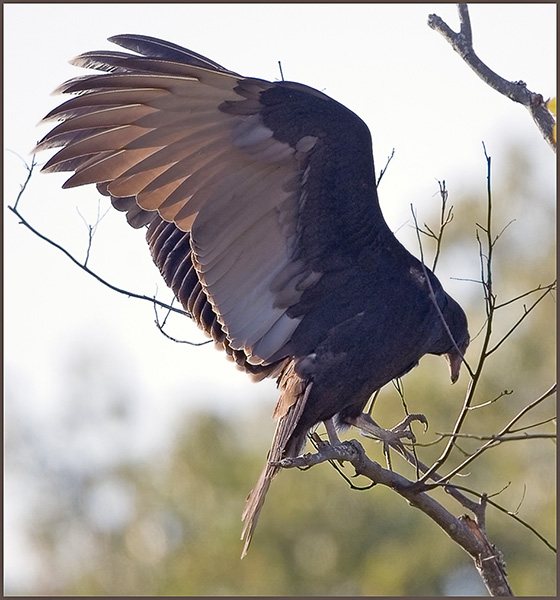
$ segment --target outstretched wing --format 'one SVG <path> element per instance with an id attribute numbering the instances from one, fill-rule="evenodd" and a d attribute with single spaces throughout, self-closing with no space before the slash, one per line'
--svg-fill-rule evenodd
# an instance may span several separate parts
<path id="1" fill-rule="evenodd" d="M 167 260 L 170 244 L 158 246 L 160 268 L 167 262 L 167 281 L 184 282 L 190 297 L 196 286 L 211 313 L 206 330 L 225 337 L 225 347 L 251 365 L 267 367 L 288 355 L 291 336 L 313 305 L 301 303 L 303 294 L 324 278 L 336 285 L 345 278 L 323 276 L 343 268 L 382 221 L 377 201 L 368 127 L 354 114 L 324 94 L 300 84 L 244 78 L 199 55 L 168 42 L 137 35 L 119 35 L 110 40 L 140 55 L 105 51 L 85 53 L 72 61 L 75 65 L 107 72 L 74 79 L 60 86 L 59 92 L 78 94 L 48 114 L 45 119 L 62 121 L 39 142 L 37 149 L 63 147 L 45 164 L 44 171 L 73 171 L 64 188 L 94 183 L 120 208 L 128 211 L 129 222 L 136 227 L 151 223 L 151 245 L 184 231 L 181 248 L 188 260 Z M 329 285 L 323 285 L 321 293 L 329 293 Z M 162 220 L 174 226 L 166 229 Z"/>

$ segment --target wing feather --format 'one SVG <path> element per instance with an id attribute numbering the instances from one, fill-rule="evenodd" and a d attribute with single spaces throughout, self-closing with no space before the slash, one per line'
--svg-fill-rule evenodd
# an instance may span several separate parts
<path id="1" fill-rule="evenodd" d="M 294 257 L 301 171 L 307 149 L 278 139 L 261 117 L 260 94 L 275 84 L 256 79 L 247 80 L 194 53 L 146 36 L 119 36 L 113 40 L 132 50 L 151 53 L 146 57 L 111 51 L 86 53 L 72 61 L 76 65 L 105 72 L 71 80 L 59 87 L 58 92 L 80 94 L 49 113 L 45 119 L 62 121 L 39 144 L 39 148 L 63 146 L 48 162 L 46 169 L 75 171 L 63 187 L 97 183 L 134 226 L 153 223 L 156 216 L 175 225 L 180 245 L 175 245 L 169 235 L 161 246 L 152 245 L 152 251 L 176 293 L 206 331 L 217 339 L 227 338 L 227 352 L 248 364 L 265 365 L 272 355 L 278 355 L 301 319 L 288 317 L 286 300 L 297 302 L 304 290 L 297 290 L 288 274 Z M 290 290 L 286 294 L 278 278 L 281 273 Z M 307 270 L 298 262 L 297 282 Z M 164 256 L 184 256 L 182 260 L 166 260 Z M 187 252 L 184 234 L 188 234 L 188 261 L 184 257 Z"/>

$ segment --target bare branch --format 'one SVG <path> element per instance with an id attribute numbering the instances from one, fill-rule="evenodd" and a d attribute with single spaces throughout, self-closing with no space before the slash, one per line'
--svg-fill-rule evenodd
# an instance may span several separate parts
<path id="1" fill-rule="evenodd" d="M 504 390 L 498 394 L 499 395 L 491 399 L 480 404 L 474 405 L 469 407 L 469 410 L 473 411 L 490 405 L 496 402 L 502 398 L 502 397 L 510 395 L 513 393 L 513 390 Z"/>
<path id="2" fill-rule="evenodd" d="M 515 429 L 510 429 L 510 433 L 516 433 L 522 431 L 524 431 L 550 423 L 556 421 L 557 417 L 553 416 L 536 423 Z"/>
<path id="3" fill-rule="evenodd" d="M 529 90 L 523 81 L 509 81 L 503 78 L 492 70 L 476 55 L 473 46 L 471 27 L 467 4 L 457 4 L 461 26 L 459 32 L 454 32 L 437 14 L 430 14 L 428 18 L 428 25 L 443 36 L 449 42 L 452 47 L 480 78 L 488 85 L 503 95 L 527 108 L 544 138 L 555 152 L 557 144 L 554 138 L 554 129 L 555 121 L 553 116 L 546 107 L 546 103 L 542 95 Z"/>
<path id="4" fill-rule="evenodd" d="M 445 227 L 451 223 L 453 219 L 453 206 L 449 207 L 446 212 L 448 196 L 445 180 L 441 181 L 438 181 L 439 189 L 441 200 L 441 206 L 439 230 L 436 236 L 436 250 L 432 267 L 432 270 L 435 272 L 437 264 L 441 251 L 444 231 Z"/>
<path id="5" fill-rule="evenodd" d="M 441 197 L 440 221 L 438 227 L 438 231 L 436 232 L 426 223 L 424 223 L 424 229 L 419 228 L 417 222 L 415 225 L 417 232 L 435 240 L 436 246 L 431 270 L 435 272 L 440 254 L 443 240 L 444 229 L 452 222 L 454 216 L 453 213 L 453 206 L 451 206 L 447 209 L 448 192 L 446 188 L 445 180 L 441 181 L 438 180 L 440 199 Z"/>
<path id="6" fill-rule="evenodd" d="M 545 286 L 539 285 L 533 289 L 523 293 L 500 304 L 496 304 L 495 309 L 500 309 L 506 306 L 526 297 L 539 291 L 544 290 L 553 291 L 556 287 L 556 280 L 551 283 Z"/>
<path id="7" fill-rule="evenodd" d="M 556 439 L 556 434 L 548 434 L 544 433 L 538 434 L 528 434 L 528 433 L 520 435 L 488 435 L 486 436 L 473 434 L 459 433 L 454 435 L 458 438 L 474 439 L 482 441 L 487 440 L 493 442 L 497 445 L 503 442 L 536 439 Z M 441 437 L 448 437 L 452 435 L 450 434 L 441 433 Z"/>
<path id="8" fill-rule="evenodd" d="M 415 483 L 395 472 L 384 468 L 368 458 L 361 444 L 354 439 L 335 446 L 325 444 L 314 454 L 309 453 L 299 457 L 283 459 L 279 464 L 284 468 L 310 467 L 326 461 L 349 461 L 356 470 L 356 474 L 368 477 L 372 482 L 389 487 L 402 497 L 408 501 L 410 505 L 420 510 L 434 521 L 459 545 L 471 556 L 487 588 L 492 595 L 512 596 L 513 593 L 508 583 L 501 557 L 489 540 L 480 524 L 465 516 L 457 518 L 427 493 L 419 490 Z"/>
<path id="9" fill-rule="evenodd" d="M 503 337 L 491 348 L 487 352 L 487 356 L 489 356 L 497 350 L 509 337 L 519 326 L 535 308 L 540 302 L 556 288 L 556 282 L 554 282 L 545 288 L 544 287 L 544 292 L 534 301 L 532 305 L 528 307 L 524 306 L 524 311 L 522 315 Z"/>
<path id="10" fill-rule="evenodd" d="M 556 553 L 557 551 L 556 547 L 552 544 L 532 526 L 518 516 L 516 513 L 505 508 L 490 499 L 490 496 L 486 496 L 486 503 L 514 519 L 517 522 L 529 530 L 539 539 L 552 551 Z M 465 487 L 454 485 L 455 489 L 461 490 L 474 495 L 480 498 L 485 495 Z"/>
<path id="11" fill-rule="evenodd" d="M 34 169 L 38 164 L 35 159 L 35 155 L 32 156 L 31 164 L 28 164 L 18 153 L 12 152 L 22 160 L 28 173 L 24 183 L 20 186 L 20 190 L 16 198 L 13 209 L 9 207 L 12 211 L 17 213 L 18 205 L 22 196 L 25 191 L 30 180 L 32 176 Z"/>
<path id="12" fill-rule="evenodd" d="M 94 236 L 97 230 L 99 224 L 104 217 L 108 214 L 110 209 L 108 207 L 103 214 L 100 214 L 100 204 L 98 200 L 97 217 L 95 222 L 93 225 L 89 224 L 78 208 L 77 211 L 88 231 L 88 242 L 86 251 L 86 255 L 83 264 L 86 267 L 89 260 L 91 250 Z"/>
<path id="13" fill-rule="evenodd" d="M 391 153 L 389 157 L 388 157 L 385 165 L 381 170 L 378 177 L 376 184 L 376 188 L 377 186 L 378 188 L 382 178 L 387 170 L 390 163 L 393 158 L 395 153 L 395 149 L 393 148 Z"/>
<path id="14" fill-rule="evenodd" d="M 282 66 L 281 62 L 279 59 L 278 64 L 281 80 L 282 82 L 285 81 Z"/>
<path id="15" fill-rule="evenodd" d="M 518 421 L 527 413 L 533 409 L 539 404 L 552 395 L 556 393 L 557 385 L 555 384 L 538 398 L 526 406 L 497 434 L 490 440 L 455 468 L 446 476 L 442 478 L 441 483 L 448 482 L 454 476 L 460 472 L 477 458 L 484 452 L 497 443 L 496 440 L 506 435 L 514 424 Z M 453 433 L 453 439 L 459 433 L 458 431 Z"/>
<path id="16" fill-rule="evenodd" d="M 155 322 L 156 326 L 161 333 L 168 339 L 176 343 L 186 344 L 197 347 L 206 345 L 213 342 L 211 340 L 207 340 L 203 342 L 192 342 L 188 340 L 181 340 L 174 337 L 168 334 L 164 329 L 167 319 L 170 314 L 169 308 L 171 308 L 173 303 L 167 308 L 167 314 L 161 323 L 157 309 L 158 305 L 154 302 L 153 304 L 155 316 Z"/>
<path id="17" fill-rule="evenodd" d="M 87 266 L 87 262 L 89 255 L 89 244 L 86 254 L 85 262 L 81 262 L 71 254 L 68 250 L 33 227 L 23 216 L 19 210 L 18 206 L 24 192 L 30 180 L 36 164 L 34 155 L 30 166 L 24 161 L 28 174 L 26 180 L 22 185 L 13 206 L 8 205 L 8 209 L 17 216 L 21 224 L 23 225 L 38 237 L 52 246 L 64 254 L 76 265 L 81 269 L 104 285 L 112 290 L 129 297 L 147 301 L 173 312 L 190 317 L 191 315 L 185 311 L 169 305 L 149 296 L 128 291 L 121 288 L 110 283 L 93 271 Z"/>

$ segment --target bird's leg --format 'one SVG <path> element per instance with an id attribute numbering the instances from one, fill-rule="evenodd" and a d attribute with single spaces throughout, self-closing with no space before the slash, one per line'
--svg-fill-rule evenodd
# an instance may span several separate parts
<path id="1" fill-rule="evenodd" d="M 327 434 L 328 442 L 322 439 L 321 438 L 316 431 L 314 431 L 308 435 L 314 442 L 318 447 L 329 444 L 333 446 L 341 444 L 341 441 L 338 436 L 334 422 L 333 418 L 323 421 Z"/>
<path id="2" fill-rule="evenodd" d="M 322 439 L 315 430 L 312 433 L 308 434 L 310 438 L 316 444 L 317 448 L 327 445 L 335 446 L 341 444 L 341 441 L 338 436 L 334 422 L 333 417 L 323 422 L 324 423 L 328 438 L 328 442 Z"/>
<path id="3" fill-rule="evenodd" d="M 410 424 L 415 421 L 421 421 L 427 430 L 428 421 L 423 414 L 409 414 L 405 419 L 390 430 L 381 428 L 368 414 L 362 413 L 358 417 L 350 418 L 346 418 L 347 423 L 360 429 L 363 435 L 376 438 L 383 442 L 383 450 L 385 455 L 390 463 L 388 452 L 391 447 L 402 453 L 405 449 L 401 440 L 406 438 L 410 440 L 414 443 L 416 439 L 410 428 Z"/>
<path id="4" fill-rule="evenodd" d="M 334 424 L 334 420 L 331 418 L 324 422 L 329 442 L 332 446 L 340 444 L 341 442 L 339 438 Z"/>

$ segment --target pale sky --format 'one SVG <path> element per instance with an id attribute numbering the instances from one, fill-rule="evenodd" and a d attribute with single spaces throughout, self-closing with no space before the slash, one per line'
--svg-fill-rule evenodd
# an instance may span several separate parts
<path id="1" fill-rule="evenodd" d="M 524 144 L 539 160 L 544 178 L 555 178 L 555 158 L 525 110 L 489 88 L 467 67 L 442 37 L 427 26 L 427 15 L 435 11 L 454 29 L 459 28 L 455 5 L 450 4 L 4 4 L 4 146 L 5 204 L 12 204 L 26 173 L 16 153 L 29 160 L 31 147 L 48 131 L 48 126 L 36 127 L 42 116 L 63 100 L 50 94 L 63 81 L 86 72 L 68 64 L 68 60 L 83 51 L 116 48 L 106 38 L 119 33 L 141 33 L 166 39 L 191 49 L 239 73 L 271 80 L 280 79 L 278 60 L 282 62 L 284 77 L 320 89 L 357 113 L 371 128 L 377 172 L 395 147 L 395 156 L 380 188 L 381 206 L 394 231 L 410 222 L 410 202 L 421 212 L 437 203 L 437 179 L 445 179 L 452 195 L 478 182 L 483 190 L 485 173 L 482 140 L 493 156 L 495 181 L 506 166 L 506 148 L 513 143 Z M 193 348 L 168 342 L 156 329 L 151 305 L 115 294 L 84 274 L 65 257 L 26 231 L 7 210 L 5 214 L 5 366 L 8 420 L 15 407 L 33 423 L 56 423 L 65 386 L 64 374 L 75 353 L 89 346 L 93 355 L 109 361 L 138 391 L 138 402 L 153 444 L 164 438 L 167 426 L 185 409 L 211 402 L 228 411 L 243 411 L 267 401 L 271 412 L 276 394 L 273 382 L 254 384 L 212 347 Z M 525 81 L 531 90 L 553 97 L 556 84 L 556 4 L 477 4 L 470 7 L 475 49 L 482 60 L 505 78 Z M 21 210 L 34 226 L 83 258 L 88 234 L 81 215 L 93 223 L 98 209 L 98 194 L 93 186 L 61 191 L 65 176 L 36 174 L 21 202 Z M 150 257 L 143 234 L 128 227 L 122 215 L 112 211 L 102 222 L 94 238 L 89 266 L 113 284 L 149 296 L 157 290 L 162 301 L 171 298 Z M 170 330 L 174 335 L 196 341 L 205 339 L 187 320 Z M 460 302 L 461 292 L 448 278 L 464 274 L 440 272 L 439 276 Z M 15 579 L 26 574 L 16 559 L 7 565 Z M 417 252 L 409 238 L 402 238 L 412 252 Z M 44 163 L 50 155 L 46 153 L 37 159 Z"/>

